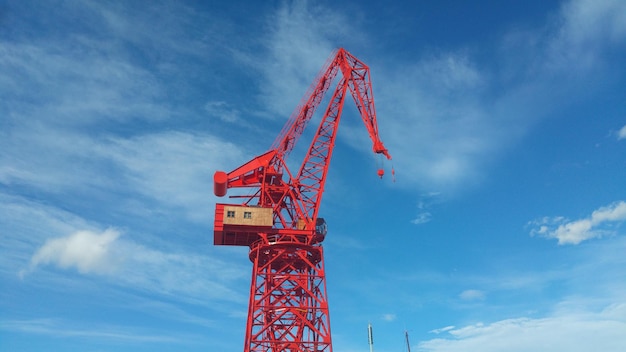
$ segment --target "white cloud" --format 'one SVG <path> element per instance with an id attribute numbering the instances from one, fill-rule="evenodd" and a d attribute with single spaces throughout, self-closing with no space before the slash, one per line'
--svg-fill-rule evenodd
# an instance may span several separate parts
<path id="1" fill-rule="evenodd" d="M 485 294 L 483 291 L 479 290 L 471 289 L 469 289 L 464 291 L 459 294 L 459 298 L 466 301 L 474 301 L 481 300 L 485 299 Z"/>
<path id="2" fill-rule="evenodd" d="M 120 238 L 121 233 L 113 228 L 100 232 L 84 230 L 74 232 L 64 237 L 49 239 L 32 255 L 29 268 L 18 273 L 25 280 L 29 280 L 28 274 L 32 275 L 38 270 L 49 265 L 66 270 L 75 269 L 83 275 L 100 275 L 103 280 L 110 280 L 110 284 L 121 286 L 163 295 L 176 294 L 179 300 L 190 300 L 197 303 L 203 300 L 208 303 L 213 300 L 245 302 L 245 297 L 241 293 L 233 291 L 231 287 L 234 281 L 247 279 L 249 273 L 244 266 L 226 264 L 220 259 L 189 253 L 166 252 L 144 246 L 128 239 L 124 240 Z"/>
<path id="3" fill-rule="evenodd" d="M 417 216 L 410 222 L 417 225 L 426 223 L 432 220 L 432 213 L 428 209 L 437 203 L 441 201 L 440 196 L 441 196 L 440 192 L 430 192 L 425 194 L 420 195 L 419 199 L 417 204 L 418 212 Z"/>
<path id="4" fill-rule="evenodd" d="M 124 285 L 163 295 L 175 295 L 182 300 L 190 300 L 197 304 L 212 304 L 216 300 L 243 303 L 248 299 L 242 292 L 234 290 L 235 282 L 249 279 L 249 270 L 244 264 L 226 263 L 219 258 L 196 254 L 191 252 L 169 252 L 147 247 L 131 241 L 125 241 L 120 243 L 118 250 L 119 255 L 123 260 L 123 264 L 118 272 L 116 279 Z"/>
<path id="5" fill-rule="evenodd" d="M 53 336 L 54 338 L 65 337 L 95 338 L 110 341 L 114 340 L 117 341 L 140 343 L 168 343 L 181 342 L 189 339 L 189 336 L 181 337 L 174 337 L 170 334 L 150 335 L 141 332 L 139 328 L 127 326 L 120 327 L 104 326 L 95 327 L 76 326 L 75 322 L 71 323 L 56 319 L 31 319 L 29 320 L 6 320 L 0 321 L 0 328 L 1 330 L 32 334 L 40 334 Z"/>
<path id="6" fill-rule="evenodd" d="M 483 90 L 486 82 L 483 72 L 463 53 L 450 53 L 442 56 L 424 58 L 417 63 L 403 63 L 400 71 L 395 67 L 381 67 L 371 66 L 375 94 L 377 98 L 378 120 L 381 135 L 394 159 L 394 165 L 397 170 L 402 170 L 402 175 L 414 175 L 416 177 L 404 178 L 402 185 L 422 188 L 435 188 L 446 193 L 457 188 L 460 180 L 475 180 L 478 175 L 476 167 L 484 157 L 494 150 L 494 143 L 499 141 L 493 136 L 494 128 L 490 119 L 489 112 L 478 104 L 477 98 Z M 361 145 L 366 145 L 363 140 Z"/>
<path id="7" fill-rule="evenodd" d="M 518 81 L 509 81 L 507 74 L 477 63 L 469 49 L 426 55 L 407 62 L 395 62 L 385 65 L 388 59 L 384 57 L 360 57 L 371 69 L 381 135 L 394 158 L 394 166 L 406 176 L 401 186 L 423 189 L 436 188 L 448 193 L 480 181 L 484 174 L 483 167 L 509 146 L 517 141 L 533 123 L 561 104 L 564 98 L 555 96 L 554 84 L 570 86 L 567 67 L 571 62 L 567 61 L 556 69 L 544 59 L 551 56 L 560 57 L 560 51 L 553 53 L 556 46 L 565 53 L 568 48 L 557 45 L 559 36 L 574 30 L 569 24 L 577 19 L 576 14 L 564 11 L 560 14 L 565 18 L 552 33 L 534 32 L 530 34 L 533 38 L 515 50 L 502 50 L 507 54 L 497 58 L 499 67 L 516 67 L 515 73 L 527 75 Z M 267 46 L 269 52 L 261 69 L 265 77 L 263 87 L 262 100 L 270 103 L 269 112 L 285 115 L 291 112 L 327 56 L 339 40 L 332 30 L 339 27 L 339 36 L 357 32 L 358 22 L 350 22 L 346 27 L 344 19 L 319 5 L 299 4 L 283 6 L 275 17 Z M 361 122 L 344 119 L 340 137 L 360 150 L 369 152 L 367 135 L 355 130 L 362 129 Z M 536 62 L 530 59 L 521 69 L 517 64 L 520 53 L 532 52 L 531 57 L 543 59 Z M 494 98 L 491 93 L 504 82 L 510 85 L 508 89 Z M 416 223 L 427 221 L 428 215 L 424 214 L 415 218 Z M 593 70 L 593 66 L 577 73 L 583 76 Z M 311 23 L 311 19 L 324 17 L 324 21 Z M 603 31 L 592 34 L 596 36 L 608 35 Z"/>
<path id="8" fill-rule="evenodd" d="M 556 217 L 552 218 L 546 217 L 529 223 L 536 227 L 531 230 L 531 235 L 537 235 L 548 238 L 557 238 L 559 244 L 578 244 L 583 241 L 608 235 L 612 235 L 617 232 L 610 226 L 616 225 L 626 220 L 626 202 L 620 201 L 598 209 L 592 212 L 591 216 L 579 220 L 569 221 L 562 217 Z"/>
<path id="9" fill-rule="evenodd" d="M 626 343 L 626 309 L 626 303 L 609 305 L 599 312 L 589 311 L 577 311 L 561 312 L 545 318 L 526 318 L 508 319 L 487 324 L 479 323 L 458 328 L 445 328 L 432 331 L 439 333 L 446 331 L 450 336 L 419 342 L 419 351 L 426 352 L 440 352 L 473 351 L 492 352 L 499 351 L 522 352 L 531 351 L 554 352 L 568 351 L 575 352 L 600 351 L 621 352 Z"/>
<path id="10" fill-rule="evenodd" d="M 201 65 L 204 70 L 225 50 L 208 50 L 219 42 L 207 39 L 224 33 L 218 25 L 221 21 L 203 21 L 205 13 L 195 12 L 190 7 L 155 3 L 151 8 L 77 3 L 64 7 L 47 5 L 23 9 L 16 3 L 16 13 L 27 11 L 29 20 L 37 22 L 40 18 L 54 18 L 57 25 L 34 36 L 23 34 L 32 32 L 30 24 L 16 27 L 14 38 L 3 39 L 0 44 L 0 71 L 4 73 L 0 79 L 0 96 L 7 97 L 0 103 L 3 119 L 0 143 L 0 183 L 7 185 L 20 185 L 43 195 L 60 194 L 69 201 L 79 198 L 92 199 L 92 204 L 105 203 L 112 197 L 126 198 L 115 203 L 125 205 L 138 191 L 149 198 L 133 197 L 132 201 L 157 200 L 161 207 L 177 207 L 186 211 L 187 218 L 209 220 L 199 212 L 210 213 L 205 205 L 210 201 L 210 180 L 214 170 L 228 165 L 229 156 L 236 156 L 240 149 L 209 134 L 168 133 L 138 136 L 145 128 L 175 130 L 182 125 L 189 129 L 188 119 L 207 118 L 207 110 L 202 110 L 202 104 L 180 92 L 193 92 L 200 78 L 189 79 Z M 237 110 L 225 106 L 220 116 L 223 121 L 237 118 Z M 75 18 L 81 18 L 83 26 L 75 33 Z M 159 23 L 159 36 L 154 36 L 154 23 Z M 214 82 L 223 76 L 204 78 L 209 82 Z M 99 36 L 88 35 L 97 27 Z M 202 30 L 189 30 L 201 23 Z M 186 104 L 178 104 L 179 99 L 187 100 Z M 149 157 L 145 160 L 132 159 L 135 157 Z M 153 21 L 165 17 L 167 21 Z M 208 196 L 201 199 L 203 191 Z"/>
<path id="11" fill-rule="evenodd" d="M 417 225 L 426 223 L 432 220 L 432 214 L 429 212 L 421 212 L 417 214 L 416 218 L 415 218 L 410 222 Z"/>
<path id="12" fill-rule="evenodd" d="M 616 43 L 626 38 L 626 3 L 619 0 L 605 0 L 601 1 L 587 0 L 577 0 L 566 2 L 562 8 L 563 24 L 555 45 L 564 45 L 558 49 L 567 47 L 570 51 L 568 59 L 590 65 L 596 59 L 595 55 L 601 52 L 600 46 L 609 43 Z"/>
<path id="13" fill-rule="evenodd" d="M 232 123 L 240 122 L 240 112 L 236 109 L 232 107 L 227 103 L 223 101 L 210 101 L 205 104 L 205 109 L 210 116 L 217 116 L 221 120 L 225 122 Z"/>
<path id="14" fill-rule="evenodd" d="M 626 202 L 622 201 L 619 201 L 608 206 L 599 208 L 592 213 L 591 220 L 594 225 L 609 221 L 621 221 L 626 220 Z"/>
<path id="15" fill-rule="evenodd" d="M 169 114 L 161 104 L 154 104 L 162 98 L 164 91 L 154 75 L 146 69 L 123 60 L 111 59 L 107 57 L 118 53 L 101 53 L 103 43 L 82 38 L 72 41 L 72 45 L 57 41 L 36 45 L 21 43 L 3 43 L 0 58 L 0 69 L 8 74 L 5 77 L 6 85 L 0 88 L 0 92 L 12 99 L 12 113 L 7 118 L 18 121 L 25 115 L 32 115 L 32 119 L 55 125 L 83 125 L 97 121 L 145 120 L 161 119 Z M 127 93 L 131 91 L 136 93 L 131 96 Z M 39 94 L 32 94 L 35 89 Z"/>
<path id="16" fill-rule="evenodd" d="M 103 131 L 111 133 L 108 129 L 110 122 L 118 127 L 139 121 L 157 121 L 169 116 L 170 111 L 162 99 L 166 88 L 159 83 L 154 72 L 141 65 L 136 65 L 124 55 L 124 51 L 104 39 L 69 33 L 64 33 L 62 41 L 55 38 L 33 38 L 29 40 L 19 40 L 19 34 L 14 41 L 3 41 L 0 45 L 0 70 L 3 74 L 0 95 L 6 98 L 0 108 L 3 112 L 3 132 L 7 133 L 0 138 L 0 147 L 5 153 L 0 153 L 0 182 L 8 184 L 19 184 L 34 188 L 39 192 L 70 194 L 77 191 L 84 197 L 85 187 L 117 184 L 106 179 L 107 169 L 94 158 L 94 148 L 98 143 Z M 80 16 L 72 17 L 68 12 L 52 6 L 49 10 L 62 17 L 67 16 L 71 22 L 80 17 L 87 22 L 96 23 Z M 45 5 L 27 11 L 44 12 Z M 79 3 L 69 13 L 83 9 Z M 88 10 L 85 15 L 94 15 Z"/>
<path id="17" fill-rule="evenodd" d="M 625 125 L 618 131 L 617 136 L 618 140 L 626 139 L 626 125 Z"/>
<path id="18" fill-rule="evenodd" d="M 417 351 L 432 352 L 480 351 L 484 352 L 507 351 L 517 352 L 534 351 L 550 352 L 565 351 L 621 351 L 626 344 L 626 304 L 624 300 L 626 289 L 624 282 L 626 258 L 624 251 L 626 247 L 626 237 L 617 237 L 602 241 L 598 241 L 573 251 L 558 251 L 553 259 L 558 270 L 550 267 L 526 265 L 518 271 L 497 275 L 486 274 L 482 277 L 464 277 L 463 284 L 487 286 L 490 296 L 499 298 L 505 292 L 507 309 L 515 307 L 512 311 L 524 313 L 505 313 L 505 319 L 500 314 L 491 319 L 493 311 L 503 312 L 501 303 L 491 304 L 487 301 L 475 311 L 471 312 L 470 317 L 475 323 L 448 322 L 447 327 L 432 330 L 436 337 L 420 342 Z M 510 283 L 505 280 L 517 280 L 521 277 L 522 282 Z M 521 300 L 512 298 L 511 294 L 520 295 Z M 467 317 L 460 317 L 461 321 L 466 321 Z"/>
<path id="19" fill-rule="evenodd" d="M 382 319 L 387 322 L 391 322 L 396 320 L 397 317 L 396 314 L 390 313 L 385 313 L 387 314 L 383 314 Z"/>
<path id="20" fill-rule="evenodd" d="M 0 227 L 2 231 L 0 270 L 3 274 L 31 274 L 22 277 L 37 285 L 44 281 L 51 287 L 63 280 L 74 280 L 79 286 L 82 276 L 66 275 L 53 268 L 97 276 L 96 280 L 115 286 L 165 295 L 175 293 L 178 298 L 207 304 L 212 299 L 246 302 L 244 296 L 231 290 L 232 282 L 250 274 L 244 266 L 226 265 L 221 259 L 192 253 L 180 249 L 189 237 L 158 238 L 151 232 L 161 220 L 189 226 L 187 220 L 210 222 L 211 216 L 212 173 L 217 169 L 233 166 L 231 160 L 242 160 L 240 147 L 208 134 L 172 131 L 181 126 L 188 131 L 190 124 L 195 127 L 206 117 L 201 98 L 195 101 L 186 94 L 196 90 L 198 66 L 204 71 L 223 50 L 209 50 L 214 33 L 219 33 L 220 43 L 227 43 L 219 21 L 197 21 L 203 14 L 188 7 L 157 4 L 149 8 L 141 7 L 75 3 L 64 6 L 45 5 L 30 9 L 16 3 L 14 36 L 1 38 L 0 44 L 0 87 L 2 119 L 0 133 L 0 186 L 23 195 L 12 197 L 0 192 Z M 121 228 L 133 227 L 134 240 L 102 224 L 119 223 Z M 41 18 L 55 18 L 46 31 L 39 31 Z M 224 76 L 206 77 L 206 82 L 214 82 Z M 19 11 L 26 11 L 28 19 L 20 20 Z M 159 35 L 154 36 L 154 23 L 159 23 Z M 168 245 L 176 245 L 178 249 L 159 250 Z M 168 21 L 154 21 L 155 16 L 164 16 Z M 80 29 L 75 31 L 76 18 L 80 18 Z M 158 218 L 167 211 L 169 219 Z M 182 210 L 183 217 L 171 210 Z M 95 27 L 99 35 L 90 36 Z"/>
<path id="21" fill-rule="evenodd" d="M 449 331 L 455 329 L 455 326 L 447 326 L 442 328 L 436 329 L 429 331 L 429 333 L 437 334 L 441 334 L 441 333 Z"/>
<path id="22" fill-rule="evenodd" d="M 43 246 L 36 251 L 31 260 L 31 271 L 38 266 L 51 264 L 64 269 L 73 268 L 84 274 L 91 273 L 105 273 L 113 271 L 115 267 L 115 259 L 111 254 L 111 249 L 114 243 L 120 235 L 120 232 L 114 229 L 108 229 L 100 233 L 89 231 L 78 231 L 65 237 L 48 239 Z"/>
<path id="23" fill-rule="evenodd" d="M 233 302 L 238 305 L 244 305 L 247 299 L 243 293 L 249 288 L 249 269 L 245 261 L 228 262 L 222 257 L 193 251 L 179 244 L 133 232 L 124 234 L 114 228 L 102 230 L 91 221 L 87 221 L 73 213 L 25 199 L 0 193 L 0 225 L 2 229 L 0 245 L 0 274 L 8 276 L 20 275 L 26 284 L 53 286 L 64 280 L 74 280 L 74 275 L 67 276 L 57 270 L 47 270 L 51 268 L 79 272 L 83 276 L 93 277 L 103 284 L 164 296 L 176 295 L 178 301 L 184 301 L 204 305 L 210 305 L 216 302 Z M 233 308 L 223 303 L 220 309 L 228 310 Z M 140 241 L 137 236 L 143 236 L 149 246 Z M 75 283 L 86 282 L 77 276 Z"/>
<path id="24" fill-rule="evenodd" d="M 503 39 L 502 46 L 494 55 L 494 65 L 481 65 L 472 54 L 471 48 L 419 57 L 410 62 L 394 61 L 391 67 L 371 64 L 381 135 L 394 158 L 394 166 L 405 175 L 401 186 L 423 189 L 434 188 L 441 190 L 447 195 L 471 186 L 485 177 L 486 166 L 519 140 L 539 120 L 559 114 L 562 106 L 568 106 L 569 102 L 584 99 L 589 90 L 598 88 L 584 83 L 587 76 L 604 77 L 611 73 L 605 68 L 620 64 L 608 52 L 622 43 L 625 37 L 626 3 L 622 1 L 569 1 L 556 15 L 549 17 L 547 26 L 523 32 L 512 28 Z M 385 63 L 385 57 L 378 59 L 378 63 Z M 567 94 L 563 94 L 563 87 L 568 87 Z"/>
<path id="25" fill-rule="evenodd" d="M 304 1 L 300 2 L 285 3 L 270 20 L 269 26 L 272 30 L 266 43 L 269 53 L 260 67 L 265 77 L 261 99 L 270 112 L 286 117 L 295 109 L 302 97 L 331 52 L 336 48 L 336 42 L 341 42 L 349 35 L 354 41 L 356 31 L 351 31 L 352 23 L 337 12 L 311 2 Z"/>
<path id="26" fill-rule="evenodd" d="M 129 188 L 151 199 L 156 200 L 162 205 L 184 209 L 187 213 L 190 220 L 206 222 L 210 220 L 210 205 L 212 194 L 212 176 L 214 171 L 233 166 L 233 161 L 244 160 L 243 154 L 238 146 L 207 134 L 196 134 L 170 131 L 161 133 L 149 134 L 126 139 L 117 138 L 99 147 L 99 153 L 105 158 L 109 158 L 124 169 L 123 173 L 127 180 Z"/>
<path id="27" fill-rule="evenodd" d="M 106 139 L 89 137 L 81 133 L 53 127 L 33 126 L 21 126 L 13 130 L 10 138 L 0 139 L 0 147 L 7 151 L 0 156 L 0 182 L 8 185 L 15 184 L 25 185 L 45 194 L 62 193 L 67 199 L 91 197 L 95 205 L 109 200 L 113 197 L 119 197 L 115 202 L 130 209 L 136 213 L 148 208 L 157 209 L 181 209 L 187 219 L 205 222 L 210 221 L 209 205 L 212 197 L 212 176 L 214 171 L 235 166 L 233 161 L 245 160 L 240 146 L 222 140 L 209 134 L 199 134 L 170 131 L 126 138 L 114 137 Z M 136 202 L 132 207 L 128 205 L 130 201 Z"/>

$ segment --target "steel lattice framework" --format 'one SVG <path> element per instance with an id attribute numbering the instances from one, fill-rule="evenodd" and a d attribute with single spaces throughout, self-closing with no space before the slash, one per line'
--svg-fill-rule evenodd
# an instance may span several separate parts
<path id="1" fill-rule="evenodd" d="M 246 188 L 252 191 L 249 196 L 234 196 L 242 201 L 237 204 L 216 204 L 214 239 L 216 245 L 250 246 L 249 257 L 253 264 L 253 268 L 244 352 L 288 352 L 302 351 L 331 352 L 332 348 L 322 243 L 326 234 L 326 222 L 317 216 L 347 91 L 352 96 L 373 143 L 373 152 L 392 158 L 379 138 L 369 68 L 345 50 L 339 48 L 330 57 L 268 151 L 229 173 L 218 171 L 214 176 L 215 195 L 224 196 L 229 188 Z M 286 166 L 286 160 L 340 71 L 342 76 L 334 90 L 328 106 L 306 155 L 297 174 L 293 176 Z M 377 173 L 382 177 L 383 171 Z"/>

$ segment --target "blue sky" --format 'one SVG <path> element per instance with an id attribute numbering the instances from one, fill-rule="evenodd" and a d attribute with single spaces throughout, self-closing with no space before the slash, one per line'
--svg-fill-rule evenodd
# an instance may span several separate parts
<path id="1" fill-rule="evenodd" d="M 344 2 L 236 2 L 8 1 L 0 3 L 0 347 L 7 351 L 242 351 L 251 267 L 245 248 L 212 246 L 213 209 L 212 176 L 215 170 L 229 171 L 266 150 L 333 49 L 343 47 L 370 66 L 381 137 L 393 157 L 396 180 L 376 178 L 377 159 L 371 156 L 371 144 L 350 100 L 346 106 L 320 212 L 330 225 L 325 250 L 334 351 L 350 352 L 367 350 L 367 323 L 373 324 L 376 352 L 403 351 L 404 331 L 408 331 L 413 351 L 623 351 L 626 341 L 626 2 L 618 0 L 519 1 Z M 306 133 L 289 161 L 296 167 L 308 142 Z"/>

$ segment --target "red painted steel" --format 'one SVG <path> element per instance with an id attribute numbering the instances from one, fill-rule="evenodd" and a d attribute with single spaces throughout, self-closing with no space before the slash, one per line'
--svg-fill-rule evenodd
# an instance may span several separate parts
<path id="1" fill-rule="evenodd" d="M 225 172 L 221 171 L 217 171 L 214 175 L 214 194 L 220 197 L 224 196 L 227 192 L 227 188 L 228 176 Z"/>
<path id="2" fill-rule="evenodd" d="M 273 227 L 223 221 L 225 217 L 233 215 L 225 211 L 226 204 L 216 204 L 214 235 L 214 244 L 250 246 L 249 257 L 253 264 L 253 268 L 244 352 L 287 352 L 303 351 L 332 352 L 329 312 L 327 298 L 322 243 L 326 234 L 325 220 L 317 217 L 343 106 L 347 91 L 352 96 L 372 141 L 374 152 L 392 159 L 379 137 L 372 89 L 368 67 L 345 50 L 339 48 L 328 60 L 268 151 L 229 173 L 216 172 L 214 188 L 216 196 L 223 196 L 229 188 L 248 188 L 250 195 L 234 197 L 242 199 L 236 210 L 250 210 L 247 216 L 252 217 L 254 207 L 271 208 Z M 341 76 L 298 173 L 294 177 L 287 167 L 286 160 L 339 72 Z"/>

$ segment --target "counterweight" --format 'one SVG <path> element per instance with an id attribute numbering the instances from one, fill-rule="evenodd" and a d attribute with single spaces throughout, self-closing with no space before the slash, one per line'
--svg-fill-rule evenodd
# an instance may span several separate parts
<path id="1" fill-rule="evenodd" d="M 248 246 L 253 268 L 244 352 L 294 352 L 299 351 L 332 352 L 329 311 L 328 307 L 322 242 L 326 235 L 326 224 L 323 218 L 317 217 L 346 93 L 351 95 L 373 143 L 373 152 L 392 159 L 379 137 L 373 94 L 368 67 L 342 48 L 332 54 L 268 151 L 230 172 L 217 171 L 214 176 L 214 191 L 217 196 L 225 196 L 229 188 L 246 188 L 250 190 L 249 196 L 236 196 L 241 201 L 236 204 L 216 204 L 214 232 L 214 245 Z M 328 106 L 297 174 L 293 174 L 287 169 L 286 160 L 340 71 L 342 75 L 334 90 Z M 377 173 L 382 177 L 383 171 Z"/>

